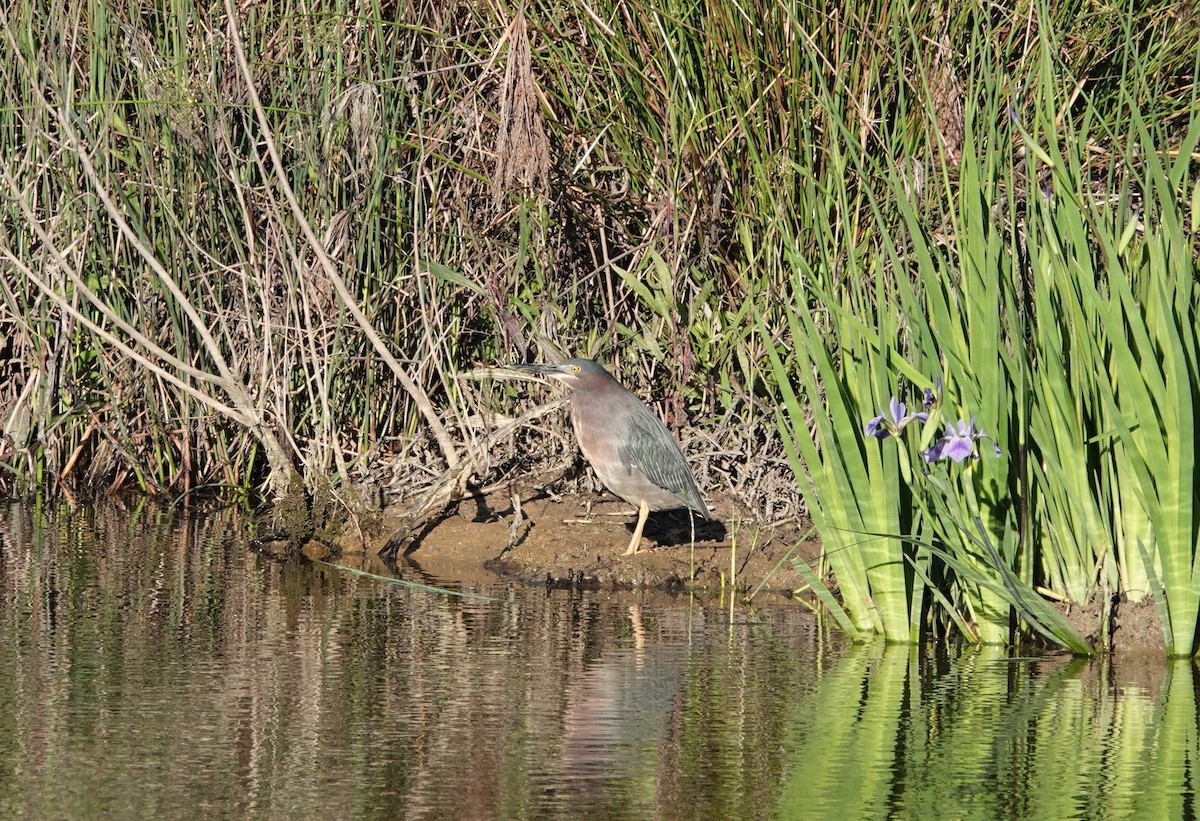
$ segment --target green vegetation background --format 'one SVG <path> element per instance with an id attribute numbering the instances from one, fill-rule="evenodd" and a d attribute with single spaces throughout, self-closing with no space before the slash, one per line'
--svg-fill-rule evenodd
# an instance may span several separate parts
<path id="1" fill-rule="evenodd" d="M 1013 619 L 1044 624 L 1041 604 L 1012 591 L 1041 589 L 1080 603 L 1192 584 L 1197 544 L 1187 411 L 1195 397 L 1197 16 L 1190 3 L 800 4 L 765 2 L 291 3 L 15 2 L 3 14 L 0 120 L 0 382 L 2 490 L 136 488 L 170 496 L 199 487 L 279 495 L 301 486 L 374 487 L 419 512 L 465 490 L 499 486 L 516 472 L 550 472 L 574 446 L 558 421 L 531 435 L 531 399 L 489 365 L 573 354 L 600 357 L 683 434 L 702 486 L 775 521 L 809 511 L 828 546 L 849 628 L 912 638 L 935 610 L 970 636 L 1003 641 Z M 913 453 L 862 437 L 862 423 L 897 393 L 913 405 L 938 376 L 946 389 L 939 422 L 974 415 L 1005 455 L 926 480 Z M 1197 595 L 1177 615 L 1161 609 L 1170 648 L 1191 652 Z M 1137 408 L 1155 408 L 1155 431 L 1135 418 Z M 1171 495 L 1156 483 L 1161 465 L 1171 466 Z M 1166 376 L 1143 373 L 1147 360 L 1165 361 Z"/>

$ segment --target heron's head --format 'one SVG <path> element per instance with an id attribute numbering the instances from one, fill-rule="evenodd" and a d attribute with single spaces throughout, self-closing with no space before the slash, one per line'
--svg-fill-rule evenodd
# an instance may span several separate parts
<path id="1" fill-rule="evenodd" d="M 612 382 L 612 378 L 602 366 L 590 359 L 574 358 L 555 364 L 512 365 L 513 369 L 559 380 L 572 389 L 585 389 L 592 384 Z"/>

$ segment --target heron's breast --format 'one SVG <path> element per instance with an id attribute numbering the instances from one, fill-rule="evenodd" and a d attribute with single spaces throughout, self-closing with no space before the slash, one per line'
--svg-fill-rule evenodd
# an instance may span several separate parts
<path id="1" fill-rule="evenodd" d="M 602 478 L 617 471 L 627 471 L 629 466 L 620 464 L 620 452 L 631 429 L 628 419 L 628 412 L 624 411 L 619 398 L 602 393 L 581 397 L 574 397 L 572 403 L 572 422 L 579 445 L 585 457 Z"/>

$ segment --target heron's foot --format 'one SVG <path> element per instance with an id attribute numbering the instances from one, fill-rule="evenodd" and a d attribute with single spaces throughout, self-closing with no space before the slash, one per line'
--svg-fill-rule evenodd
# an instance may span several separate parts
<path id="1" fill-rule="evenodd" d="M 623 557 L 628 556 L 636 555 L 642 552 L 641 547 L 641 537 L 636 537 L 629 545 L 626 551 L 622 555 Z"/>

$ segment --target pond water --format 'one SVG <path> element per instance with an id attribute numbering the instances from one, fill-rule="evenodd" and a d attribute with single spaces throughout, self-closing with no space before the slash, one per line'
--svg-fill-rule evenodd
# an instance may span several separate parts
<path id="1" fill-rule="evenodd" d="M 1012 658 L 999 649 L 950 650 L 850 644 L 798 604 L 748 607 L 679 594 L 552 591 L 493 581 L 463 591 L 488 598 L 455 597 L 402 587 L 303 560 L 276 561 L 248 550 L 245 521 L 233 512 L 186 519 L 151 510 L 0 508 L 0 818 L 384 818 L 511 819 L 760 818 L 1194 818 L 1198 741 L 1195 673 L 1191 664 L 1150 658 L 1089 662 L 1062 657 Z"/>

